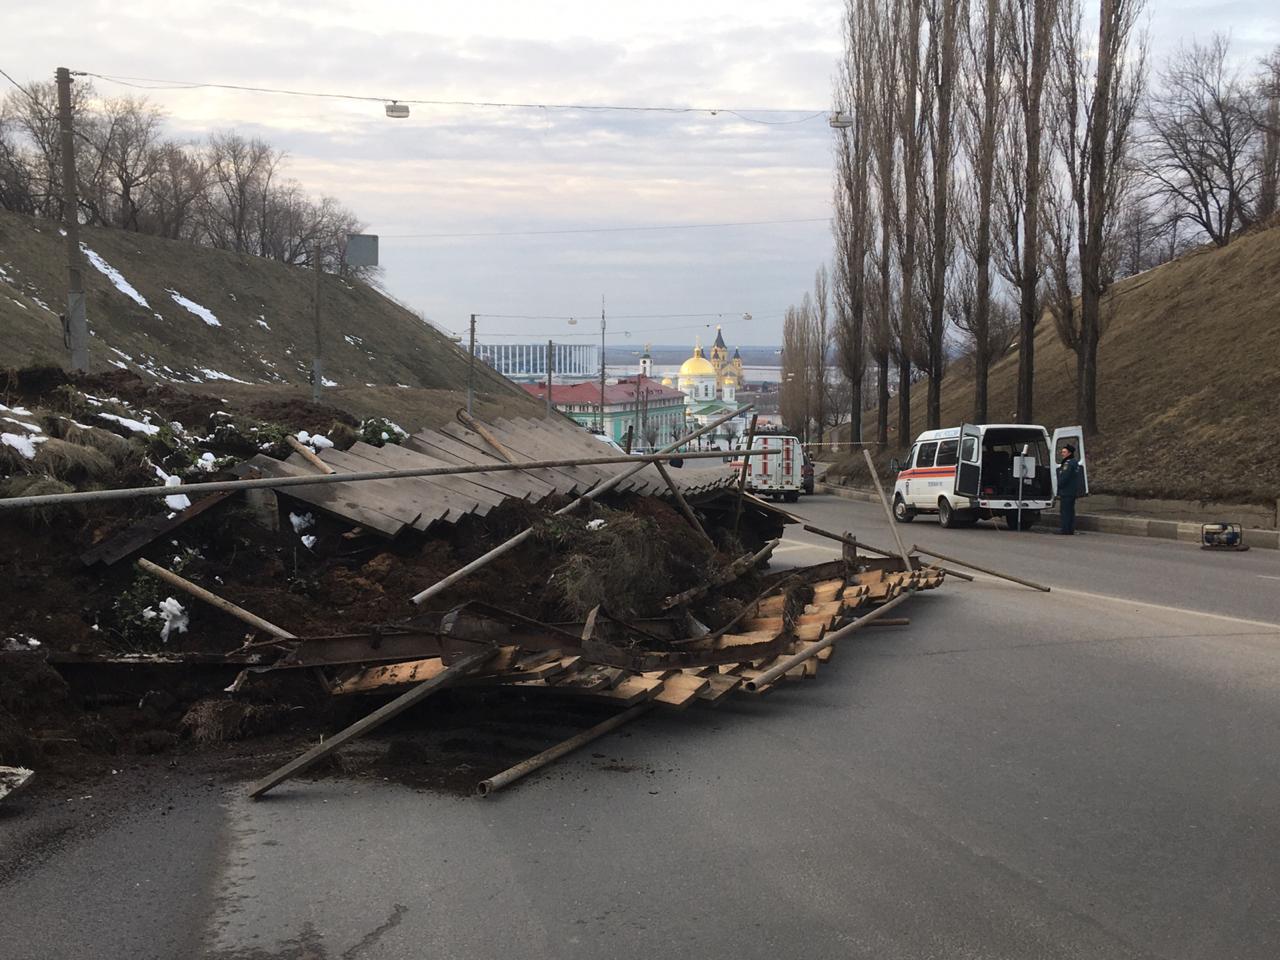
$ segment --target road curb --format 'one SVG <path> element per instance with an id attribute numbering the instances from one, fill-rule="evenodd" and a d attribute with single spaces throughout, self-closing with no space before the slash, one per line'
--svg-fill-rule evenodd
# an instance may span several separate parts
<path id="1" fill-rule="evenodd" d="M 1193 543 L 1199 543 L 1201 538 L 1201 524 L 1130 516 L 1113 516 L 1077 513 L 1075 526 L 1082 530 Z M 819 482 L 815 484 L 815 491 L 834 495 L 846 499 L 862 502 L 875 502 L 879 499 L 874 491 Z M 1253 548 L 1280 550 L 1280 531 L 1249 528 L 1243 531 L 1244 543 Z M 1041 515 L 1046 520 L 1056 521 L 1057 513 L 1046 512 Z"/>

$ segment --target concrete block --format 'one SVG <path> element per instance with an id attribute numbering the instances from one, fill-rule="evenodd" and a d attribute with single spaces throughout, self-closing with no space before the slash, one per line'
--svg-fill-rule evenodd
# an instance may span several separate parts
<path id="1" fill-rule="evenodd" d="M 1280 550 L 1280 531 L 1249 529 L 1243 532 L 1244 543 L 1251 548 Z"/>
<path id="2" fill-rule="evenodd" d="M 1182 542 L 1195 543 L 1200 543 L 1202 540 L 1202 525 L 1198 523 L 1179 522 L 1177 525 L 1176 539 Z"/>
<path id="3" fill-rule="evenodd" d="M 1148 536 L 1157 538 L 1174 540 L 1178 539 L 1178 523 L 1173 521 L 1153 520 L 1148 520 Z"/>

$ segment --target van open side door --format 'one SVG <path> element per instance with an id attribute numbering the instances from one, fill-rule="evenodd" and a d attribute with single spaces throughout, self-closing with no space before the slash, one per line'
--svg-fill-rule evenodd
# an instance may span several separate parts
<path id="1" fill-rule="evenodd" d="M 1081 473 L 1080 496 L 1087 496 L 1089 492 L 1088 485 L 1088 474 L 1082 428 L 1077 426 L 1055 428 L 1052 438 L 1052 464 L 1056 466 L 1051 471 L 1053 494 L 1057 498 L 1057 472 L 1056 468 L 1058 453 L 1064 444 L 1069 444 L 1075 448 L 1077 459 Z"/>
<path id="2" fill-rule="evenodd" d="M 980 496 L 981 482 L 981 460 L 982 454 L 981 429 L 977 425 L 963 424 L 960 433 L 958 457 L 954 486 L 954 493 L 958 496 L 963 496 L 976 499 Z"/>

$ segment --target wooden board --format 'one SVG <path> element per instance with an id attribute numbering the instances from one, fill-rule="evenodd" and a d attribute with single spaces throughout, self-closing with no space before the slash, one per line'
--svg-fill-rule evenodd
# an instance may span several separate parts
<path id="1" fill-rule="evenodd" d="M 362 482 L 360 487 L 366 487 L 419 515 L 413 526 L 422 529 L 437 520 L 456 522 L 479 507 L 477 498 L 457 495 L 423 478 L 396 478 L 398 479 Z M 383 461 L 366 456 L 353 447 L 350 451 L 327 449 L 321 451 L 321 460 L 338 471 L 377 471 L 396 468 Z"/>
<path id="2" fill-rule="evenodd" d="M 293 486 L 280 488 L 280 494 L 305 502 L 329 514 L 389 537 L 397 535 L 408 524 L 404 519 L 384 512 L 377 508 L 366 506 L 358 492 L 359 482 L 307 486 Z M 238 476 L 247 476 L 254 470 L 267 477 L 315 476 L 315 469 L 275 460 L 264 455 L 258 455 L 233 469 Z"/>
<path id="3" fill-rule="evenodd" d="M 388 444 L 381 448 L 358 442 L 347 451 L 380 464 L 389 469 L 446 468 L 454 465 L 437 458 L 393 444 Z M 482 516 L 492 508 L 503 502 L 508 497 L 471 482 L 466 475 L 417 478 L 421 481 L 442 489 L 450 496 L 459 498 L 464 502 L 477 504 L 470 510 Z"/>
<path id="4" fill-rule="evenodd" d="M 423 431 L 410 437 L 404 442 L 407 448 L 456 465 L 476 465 L 499 462 L 495 458 L 483 456 L 476 451 L 453 439 L 433 431 Z M 511 472 L 477 473 L 458 475 L 472 484 L 484 487 L 505 497 L 538 501 L 549 495 L 553 491 L 549 485 L 522 474 Z"/>
<path id="5" fill-rule="evenodd" d="M 677 673 L 663 679 L 661 688 L 654 697 L 654 702 L 680 710 L 686 707 L 703 692 L 710 689 L 711 682 L 706 678 L 692 676 L 682 673 Z"/>
<path id="6" fill-rule="evenodd" d="M 387 687 L 424 681 L 440 674 L 446 669 L 443 658 L 436 657 L 366 668 L 337 682 L 330 688 L 330 692 L 336 695 L 367 692 Z"/>

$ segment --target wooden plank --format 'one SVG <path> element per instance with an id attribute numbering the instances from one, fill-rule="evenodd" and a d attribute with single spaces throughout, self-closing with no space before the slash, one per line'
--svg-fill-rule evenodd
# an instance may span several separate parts
<path id="1" fill-rule="evenodd" d="M 115 536 L 108 538 L 81 554 L 81 563 L 87 566 L 100 562 L 109 566 L 133 554 L 147 545 L 236 494 L 237 491 L 221 491 L 192 501 L 191 505 L 184 510 L 146 519 L 130 526 Z"/>
<path id="2" fill-rule="evenodd" d="M 453 523 L 467 513 L 456 500 L 451 504 L 442 491 L 419 484 L 412 478 L 400 479 L 364 481 L 357 483 L 357 495 L 371 505 L 378 504 L 378 509 L 413 518 L 409 521 L 417 529 L 425 530 L 433 521 L 449 519 Z M 328 464 L 344 471 L 356 472 L 376 470 L 381 466 L 360 456 L 330 448 L 325 450 L 325 459 Z"/>
<path id="3" fill-rule="evenodd" d="M 576 491 L 580 485 L 580 481 L 575 477 L 553 468 L 540 468 L 524 471 L 520 471 L 520 475 L 535 477 L 544 481 L 557 493 L 566 494 Z M 480 436 L 456 423 L 449 423 L 440 428 L 439 432 L 475 448 L 478 452 L 484 452 L 487 443 Z"/>
<path id="4" fill-rule="evenodd" d="M 606 687 L 598 689 L 578 689 L 566 684 L 550 685 L 543 681 L 530 681 L 513 685 L 516 689 L 527 690 L 536 690 L 615 703 L 621 706 L 630 706 L 653 698 L 662 687 L 662 681 L 648 679 L 632 675 L 613 688 Z"/>
<path id="5" fill-rule="evenodd" d="M 703 692 L 710 689 L 710 681 L 705 678 L 691 676 L 681 673 L 677 673 L 662 680 L 662 687 L 654 697 L 654 702 L 676 709 L 684 709 Z"/>
<path id="6" fill-rule="evenodd" d="M 777 636 L 776 632 L 760 632 L 737 634 L 726 634 L 716 639 L 714 646 L 715 650 L 770 642 Z"/>
<path id="7" fill-rule="evenodd" d="M 335 683 L 330 689 L 330 693 L 337 695 L 366 692 L 389 686 L 421 682 L 439 675 L 446 669 L 443 658 L 434 657 L 419 660 L 390 664 L 363 669 Z"/>
<path id="8" fill-rule="evenodd" d="M 407 525 L 406 521 L 365 505 L 354 495 L 361 482 L 352 482 L 314 486 L 293 486 L 284 488 L 283 494 L 306 503 L 324 512 L 389 537 L 394 537 Z M 254 470 L 267 477 L 315 476 L 314 470 L 290 463 L 275 460 L 264 455 L 258 455 L 232 469 L 239 476 L 247 476 Z"/>
<path id="9" fill-rule="evenodd" d="M 488 426 L 515 457 L 515 461 L 530 460 L 566 459 L 579 457 L 579 452 L 568 446 L 556 434 L 535 429 L 522 431 L 500 420 Z M 566 466 L 551 469 L 571 479 L 576 490 L 585 491 L 604 482 L 613 476 L 608 467 L 582 466 Z M 594 456 L 605 456 L 611 451 L 606 445 L 599 443 L 600 450 Z"/>
<path id="10" fill-rule="evenodd" d="M 345 744 L 370 732 L 439 690 L 480 668 L 497 651 L 493 648 L 485 648 L 462 655 L 442 672 L 418 684 L 395 699 L 274 771 L 251 786 L 249 796 L 255 800 L 286 780 L 298 775 Z"/>
<path id="11" fill-rule="evenodd" d="M 454 465 L 475 465 L 497 461 L 492 458 L 486 458 L 454 440 L 432 431 L 423 431 L 406 439 L 404 445 L 408 449 Z M 539 500 L 551 493 L 550 487 L 525 475 L 502 472 L 502 473 L 460 475 L 459 479 L 465 478 L 469 484 L 485 487 L 500 496 L 520 499 Z"/>
<path id="12" fill-rule="evenodd" d="M 777 617 L 757 618 L 744 620 L 738 625 L 748 632 L 771 632 L 775 635 L 784 628 L 784 618 L 778 615 Z"/>
<path id="13" fill-rule="evenodd" d="M 391 469 L 446 467 L 453 465 L 441 459 L 397 445 L 389 444 L 381 448 L 358 442 L 349 451 L 382 464 Z M 476 512 L 483 516 L 489 509 L 502 503 L 508 497 L 469 481 L 468 475 L 419 478 L 443 488 L 451 494 L 478 504 Z"/>
<path id="14" fill-rule="evenodd" d="M 460 493 L 430 477 L 416 478 L 400 478 L 388 481 L 401 489 L 423 498 L 428 502 L 443 502 L 447 507 L 449 520 L 455 521 L 464 515 L 478 511 L 482 505 L 480 499 L 471 493 Z M 395 455 L 382 455 L 380 449 L 357 441 L 348 451 L 338 452 L 344 457 L 357 458 L 366 464 L 364 469 L 373 470 L 398 469 L 417 467 L 428 467 L 437 465 L 428 459 L 410 451 L 403 451 L 413 462 L 396 462 Z M 333 450 L 324 450 L 327 459 L 338 462 Z M 488 501 L 486 497 L 486 513 Z"/>
<path id="15" fill-rule="evenodd" d="M 707 676 L 708 688 L 697 696 L 701 702 L 717 705 L 730 694 L 741 686 L 743 682 L 741 678 L 733 675 L 717 673 Z"/>
<path id="16" fill-rule="evenodd" d="M 599 457 L 614 452 L 609 447 L 587 433 L 585 429 L 562 422 L 541 420 L 537 422 L 539 428 L 558 437 L 565 445 L 565 449 L 574 456 Z M 633 476 L 621 482 L 615 489 L 621 492 L 635 491 L 638 486 L 644 486 Z M 620 472 L 623 465 L 613 465 L 594 468 L 608 473 L 610 477 Z M 515 421 L 519 423 L 524 423 L 529 421 Z"/>

